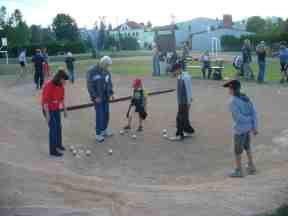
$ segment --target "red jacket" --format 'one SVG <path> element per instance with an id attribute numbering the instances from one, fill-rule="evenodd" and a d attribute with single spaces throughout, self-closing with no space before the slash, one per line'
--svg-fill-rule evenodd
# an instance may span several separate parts
<path id="1" fill-rule="evenodd" d="M 65 93 L 63 85 L 57 86 L 50 80 L 45 83 L 42 93 L 42 106 L 45 106 L 43 105 L 48 104 L 48 109 L 51 111 L 55 111 L 60 109 L 63 104 L 64 98 L 64 93 Z"/>

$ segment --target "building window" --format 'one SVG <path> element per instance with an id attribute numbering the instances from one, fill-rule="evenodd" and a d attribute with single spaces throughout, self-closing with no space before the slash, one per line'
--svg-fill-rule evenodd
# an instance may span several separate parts
<path id="1" fill-rule="evenodd" d="M 139 33 L 137 31 L 136 34 L 137 38 L 139 35 Z"/>
<path id="2" fill-rule="evenodd" d="M 128 37 L 130 37 L 130 33 L 128 33 Z"/>

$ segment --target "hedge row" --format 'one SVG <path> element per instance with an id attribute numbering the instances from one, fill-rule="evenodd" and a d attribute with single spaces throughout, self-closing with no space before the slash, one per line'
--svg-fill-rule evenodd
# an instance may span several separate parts
<path id="1" fill-rule="evenodd" d="M 32 56 L 34 53 L 36 49 L 47 47 L 49 55 L 57 55 L 65 53 L 69 51 L 76 54 L 79 53 L 84 53 L 88 51 L 88 49 L 86 45 L 82 42 L 80 41 L 78 42 L 55 42 L 44 44 L 34 44 L 22 47 L 16 46 L 12 47 L 8 47 L 8 51 L 10 56 L 13 57 L 17 57 L 22 49 L 25 48 L 27 52 L 27 56 Z"/>

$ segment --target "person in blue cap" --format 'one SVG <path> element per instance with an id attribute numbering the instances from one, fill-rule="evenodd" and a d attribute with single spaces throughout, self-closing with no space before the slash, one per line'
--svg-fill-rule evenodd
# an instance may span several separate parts
<path id="1" fill-rule="evenodd" d="M 229 107 L 232 114 L 234 133 L 234 143 L 235 163 L 236 167 L 234 171 L 230 175 L 230 177 L 244 177 L 244 173 L 242 168 L 241 159 L 241 155 L 245 150 L 248 158 L 247 170 L 246 168 L 247 174 L 256 174 L 256 169 L 254 164 L 253 159 L 251 148 L 251 139 L 250 134 L 258 135 L 258 122 L 257 113 L 254 105 L 252 102 L 245 94 L 241 93 L 241 84 L 239 80 L 232 80 L 223 85 L 223 87 L 228 88 L 231 96 Z"/>

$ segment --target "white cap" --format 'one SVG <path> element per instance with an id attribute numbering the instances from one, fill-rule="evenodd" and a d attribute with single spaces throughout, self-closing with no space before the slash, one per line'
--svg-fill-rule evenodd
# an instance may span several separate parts
<path id="1" fill-rule="evenodd" d="M 103 65 L 112 65 L 112 59 L 108 56 L 103 56 L 100 60 L 100 64 Z"/>

